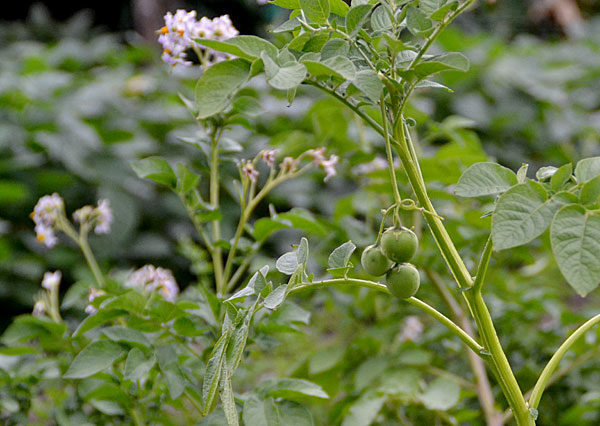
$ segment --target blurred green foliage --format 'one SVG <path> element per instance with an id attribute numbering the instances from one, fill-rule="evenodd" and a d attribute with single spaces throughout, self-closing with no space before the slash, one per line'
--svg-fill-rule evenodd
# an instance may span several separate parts
<path id="1" fill-rule="evenodd" d="M 29 214 L 40 195 L 59 191 L 72 209 L 101 197 L 111 199 L 117 220 L 111 235 L 91 242 L 104 267 L 130 268 L 153 261 L 174 269 L 182 285 L 211 269 L 207 261 L 188 262 L 179 253 L 194 253 L 194 246 L 185 243 L 193 230 L 177 198 L 136 177 L 129 165 L 131 160 L 158 154 L 173 162 L 183 162 L 201 173 L 207 169 L 195 147 L 177 138 L 193 138 L 197 129 L 176 93 L 190 93 L 195 75 L 177 75 L 156 64 L 157 54 L 151 47 L 119 43 L 113 35 L 98 34 L 76 19 L 52 31 L 67 35 L 50 44 L 37 40 L 41 30 L 15 24 L 0 29 L 0 53 L 11 60 L 0 61 L 0 292 L 7 317 L 30 308 L 44 270 L 62 269 L 67 282 L 86 281 L 89 275 L 74 249 L 61 246 L 47 253 L 35 241 Z M 468 34 L 452 28 L 440 41 L 445 48 L 463 50 L 474 65 L 469 74 L 448 73 L 442 81 L 461 95 L 421 92 L 409 107 L 408 115 L 416 120 L 423 157 L 422 167 L 436 206 L 471 269 L 488 235 L 490 199 L 456 201 L 451 189 L 467 166 L 493 156 L 515 170 L 525 158 L 534 172 L 539 164 L 559 164 L 598 154 L 600 93 L 600 22 L 590 20 L 581 39 L 546 42 L 527 36 L 509 42 L 486 33 Z M 430 407 L 450 424 L 482 424 L 464 348 L 440 325 L 388 297 L 360 289 L 329 289 L 299 297 L 298 304 L 277 313 L 285 319 L 250 334 L 249 358 L 233 382 L 237 392 L 252 391 L 260 379 L 283 376 L 306 379 L 320 385 L 330 397 L 329 401 L 309 400 L 315 424 L 434 424 L 438 417 L 420 407 Z M 389 204 L 389 175 L 373 161 L 383 153 L 381 140 L 339 104 L 307 90 L 287 109 L 287 100 L 258 83 L 244 92 L 256 108 L 255 128 L 231 132 L 231 159 L 225 166 L 234 169 L 234 158 L 249 158 L 268 145 L 282 149 L 282 155 L 293 155 L 323 144 L 343 158 L 338 176 L 325 186 L 316 175 L 289 182 L 273 193 L 268 201 L 279 212 L 298 205 L 317 216 L 306 228 L 315 264 L 308 265 L 317 276 L 331 249 L 351 238 L 361 249 L 372 243 L 377 230 L 380 209 Z M 528 246 L 496 253 L 490 267 L 487 299 L 520 384 L 528 389 L 568 331 L 599 310 L 597 294 L 581 300 L 563 281 L 551 254 L 546 234 Z M 592 332 L 565 361 L 588 360 L 548 390 L 540 407 L 539 425 L 596 425 L 600 420 L 598 348 L 600 333 Z M 436 306 L 444 306 L 435 284 L 452 281 L 418 214 L 403 217 L 421 236 L 421 249 L 415 262 L 426 272 L 419 296 Z M 284 230 L 272 237 L 250 269 L 270 263 L 304 232 Z M 26 363 L 10 366 L 18 379 L 12 397 L 22 403 L 29 397 L 22 385 L 34 382 L 40 371 Z M 53 401 L 34 400 L 39 423 L 51 421 Z M 233 224 L 237 213 L 232 194 L 224 200 L 225 223 Z M 53 396 L 76 406 L 73 388 L 56 388 Z M 403 194 L 409 191 L 402 171 L 397 171 Z M 235 194 L 231 182 L 223 182 L 224 193 Z M 279 283 L 283 278 L 275 271 L 269 277 Z M 359 264 L 359 250 L 350 261 Z M 83 303 L 72 313 L 79 316 Z"/>

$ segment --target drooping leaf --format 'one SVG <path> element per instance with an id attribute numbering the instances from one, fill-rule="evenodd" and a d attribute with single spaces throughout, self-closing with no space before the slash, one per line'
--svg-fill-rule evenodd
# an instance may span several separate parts
<path id="1" fill-rule="evenodd" d="M 177 186 L 177 178 L 174 172 L 166 160 L 160 157 L 155 156 L 136 161 L 131 164 L 138 177 L 150 179 L 157 183 L 165 185 L 173 189 Z"/>
<path id="2" fill-rule="evenodd" d="M 552 222 L 550 235 L 554 256 L 563 275 L 579 295 L 585 296 L 597 287 L 600 282 L 600 216 L 597 212 L 589 211 L 578 205 L 568 205 L 558 211 Z"/>
<path id="3" fill-rule="evenodd" d="M 542 234 L 550 224 L 555 213 L 563 205 L 572 202 L 571 194 L 561 193 L 549 198 L 541 185 L 532 181 L 515 186 L 500 196 L 495 210 L 492 216 L 492 236 L 494 248 L 500 250 L 518 246 L 525 244 Z"/>
<path id="4" fill-rule="evenodd" d="M 125 349 L 119 344 L 106 340 L 100 340 L 91 343 L 87 346 L 76 356 L 63 377 L 66 378 L 83 378 L 88 377 L 109 367 L 119 358 L 125 353 Z"/>
<path id="5" fill-rule="evenodd" d="M 475 163 L 464 172 L 458 182 L 455 189 L 455 194 L 462 197 L 475 197 L 500 194 L 506 191 L 517 184 L 517 178 L 513 171 L 498 164 L 489 162 Z"/>
<path id="6" fill-rule="evenodd" d="M 196 100 L 198 107 L 197 119 L 204 119 L 221 112 L 227 108 L 231 103 L 234 95 L 248 80 L 250 76 L 250 65 L 246 60 L 240 59 L 234 59 L 215 64 L 204 72 L 198 81 L 195 90 Z"/>
<path id="7" fill-rule="evenodd" d="M 280 66 L 272 59 L 263 52 L 261 56 L 264 66 L 266 79 L 269 85 L 280 90 L 287 90 L 292 89 L 300 85 L 306 77 L 307 71 L 306 67 L 304 64 L 296 62 L 290 62 L 282 66 Z"/>

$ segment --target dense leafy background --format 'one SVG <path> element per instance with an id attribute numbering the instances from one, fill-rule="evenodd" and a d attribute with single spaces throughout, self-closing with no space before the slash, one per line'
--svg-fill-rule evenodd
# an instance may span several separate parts
<path id="1" fill-rule="evenodd" d="M 180 161 L 201 172 L 207 169 L 202 154 L 177 137 L 193 137 L 197 129 L 176 93 L 192 96 L 194 73 L 169 73 L 152 47 L 121 41 L 120 37 L 93 30 L 81 16 L 53 27 L 39 15 L 33 23 L 3 25 L 0 31 L 0 51 L 5 59 L 0 64 L 0 286 L 5 324 L 16 314 L 29 310 L 44 270 L 61 268 L 66 286 L 90 278 L 76 250 L 65 244 L 49 252 L 36 243 L 28 215 L 39 196 L 56 191 L 64 195 L 69 212 L 102 196 L 110 199 L 119 218 L 111 235 L 91 241 L 103 267 L 130 269 L 150 262 L 173 268 L 182 287 L 211 270 L 207 259 L 191 263 L 181 254 L 193 251 L 187 241 L 194 231 L 176 197 L 149 182 L 136 178 L 129 161 L 160 154 L 173 163 Z M 463 170 L 477 161 L 497 160 L 516 171 L 523 161 L 531 163 L 530 176 L 541 165 L 557 165 L 599 154 L 600 64 L 600 21 L 592 16 L 584 22 L 579 36 L 567 39 L 553 27 L 533 30 L 551 40 L 518 33 L 531 25 L 501 19 L 510 6 L 501 1 L 497 9 L 487 5 L 443 35 L 440 46 L 464 52 L 473 64 L 471 73 L 447 73 L 442 80 L 457 93 L 420 92 L 408 110 L 415 121 L 424 160 L 422 167 L 435 202 L 469 267 L 473 267 L 487 236 L 491 198 L 457 199 L 452 191 Z M 394 300 L 362 289 L 338 289 L 297 296 L 294 303 L 250 335 L 249 356 L 233 381 L 236 392 L 250 391 L 267 378 L 292 377 L 318 383 L 331 399 L 308 398 L 316 424 L 411 424 L 434 424 L 433 414 L 418 408 L 425 405 L 457 424 L 482 424 L 463 347 L 444 328 Z M 269 239 L 251 271 L 267 264 L 275 271 L 275 259 L 305 234 L 311 246 L 310 270 L 319 276 L 331 250 L 350 238 L 360 249 L 373 242 L 380 208 L 390 204 L 388 172 L 365 166 L 383 153 L 381 140 L 358 122 L 344 107 L 306 88 L 289 108 L 283 94 L 271 92 L 264 82 L 257 81 L 243 93 L 256 101 L 255 129 L 232 130 L 229 169 L 234 170 L 233 158 L 248 158 L 268 145 L 292 155 L 323 144 L 343 158 L 338 176 L 324 185 L 318 172 L 288 183 L 269 197 L 278 212 L 297 206 L 311 211 L 315 218 L 305 230 L 282 230 Z M 597 312 L 600 301 L 596 294 L 581 300 L 563 280 L 552 257 L 547 233 L 528 245 L 495 253 L 485 293 L 503 344 L 523 388 L 532 387 L 541 368 L 571 329 Z M 540 424 L 593 425 L 600 421 L 598 333 L 593 331 L 570 355 L 592 358 L 547 391 L 540 407 Z M 425 274 L 420 297 L 439 307 L 444 306 L 431 280 L 452 281 L 418 215 L 404 217 L 422 236 L 420 253 L 415 262 Z M 232 197 L 225 196 L 225 224 L 233 224 L 237 211 Z M 40 421 L 51 415 L 51 404 L 43 399 L 34 403 Z M 20 366 L 24 383 L 34 383 L 36 370 L 27 363 Z M 490 20 L 504 23 L 495 34 L 481 30 Z M 410 335 L 416 316 L 423 325 L 423 332 Z M 70 390 L 53 389 L 55 398 L 66 398 Z M 72 307 L 70 315 L 81 317 L 81 303 Z M 269 276 L 275 283 L 284 280 L 276 271 Z M 14 390 L 10 394 L 21 402 L 28 399 Z M 256 214 L 268 215 L 266 202 Z M 224 181 L 225 194 L 234 190 Z M 120 355 L 112 346 L 105 353 Z M 358 251 L 351 260 L 358 264 Z"/>

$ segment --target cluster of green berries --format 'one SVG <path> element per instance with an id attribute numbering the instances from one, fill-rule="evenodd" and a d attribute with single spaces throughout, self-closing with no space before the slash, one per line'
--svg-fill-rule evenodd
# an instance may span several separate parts
<path id="1" fill-rule="evenodd" d="M 397 297 L 404 299 L 414 296 L 418 291 L 420 284 L 420 275 L 415 266 L 407 262 L 412 259 L 418 248 L 418 238 L 412 230 L 404 227 L 399 228 L 393 227 L 385 230 L 381 237 L 380 244 L 369 245 L 362 253 L 361 262 L 364 271 L 371 275 L 376 276 L 386 274 L 386 284 L 391 293 Z"/>

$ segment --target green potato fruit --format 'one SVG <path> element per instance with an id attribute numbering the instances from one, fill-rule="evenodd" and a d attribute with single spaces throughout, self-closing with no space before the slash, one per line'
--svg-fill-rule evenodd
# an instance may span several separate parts
<path id="1" fill-rule="evenodd" d="M 375 276 L 379 276 L 385 274 L 393 266 L 393 262 L 385 256 L 378 245 L 370 245 L 363 250 L 361 257 L 361 263 L 364 271 L 369 274 Z"/>
<path id="2" fill-rule="evenodd" d="M 384 254 L 391 260 L 396 263 L 400 263 L 407 262 L 412 259 L 416 252 L 418 247 L 418 239 L 415 233 L 411 230 L 405 227 L 399 228 L 388 228 L 383 234 L 381 238 L 381 248 Z"/>
<path id="3" fill-rule="evenodd" d="M 404 263 L 399 265 L 398 265 L 389 271 L 386 276 L 386 285 L 393 295 L 401 299 L 406 299 L 415 295 L 420 287 L 420 275 L 415 266 L 409 263 Z"/>

